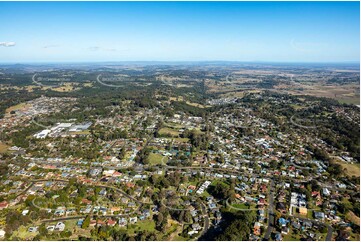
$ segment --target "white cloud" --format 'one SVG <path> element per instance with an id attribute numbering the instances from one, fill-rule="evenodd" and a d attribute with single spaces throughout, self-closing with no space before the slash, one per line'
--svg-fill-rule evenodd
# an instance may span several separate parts
<path id="1" fill-rule="evenodd" d="M 61 45 L 47 45 L 43 47 L 44 49 L 51 48 L 59 47 Z"/>
<path id="2" fill-rule="evenodd" d="M 88 48 L 90 51 L 96 51 L 100 50 L 100 47 L 96 46 L 93 46 Z"/>
<path id="3" fill-rule="evenodd" d="M 0 42 L 0 46 L 7 47 L 12 47 L 16 45 L 16 43 L 14 42 Z"/>
<path id="4" fill-rule="evenodd" d="M 98 46 L 91 46 L 93 47 L 89 47 L 88 50 L 93 51 L 103 51 L 110 52 L 114 52 L 118 51 L 117 49 L 113 48 L 105 48 Z"/>

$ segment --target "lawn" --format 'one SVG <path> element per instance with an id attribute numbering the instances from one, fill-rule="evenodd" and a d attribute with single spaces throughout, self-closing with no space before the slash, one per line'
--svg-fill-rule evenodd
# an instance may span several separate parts
<path id="1" fill-rule="evenodd" d="M 290 106 L 294 108 L 296 110 L 298 110 L 303 108 L 305 107 L 297 104 L 290 104 Z"/>
<path id="2" fill-rule="evenodd" d="M 4 153 L 8 150 L 9 146 L 5 144 L 0 142 L 0 153 Z"/>
<path id="3" fill-rule="evenodd" d="M 55 87 L 51 89 L 52 91 L 63 92 L 69 92 L 74 91 L 79 89 L 77 88 L 75 88 L 73 83 L 65 83 L 64 85 L 57 87 Z"/>
<path id="4" fill-rule="evenodd" d="M 281 234 L 283 235 L 283 241 L 300 241 L 301 237 L 300 235 L 292 233 L 294 231 L 290 230 L 290 232 L 286 235 Z"/>
<path id="5" fill-rule="evenodd" d="M 359 177 L 360 175 L 360 164 L 352 164 L 338 160 L 334 159 L 336 160 L 331 161 L 342 166 L 343 169 L 347 169 L 345 171 L 345 173 L 350 176 L 355 176 Z"/>
<path id="6" fill-rule="evenodd" d="M 189 141 L 189 138 L 174 138 L 174 140 L 178 142 L 182 142 L 185 143 Z"/>
<path id="7" fill-rule="evenodd" d="M 86 130 L 82 131 L 78 131 L 70 132 L 71 135 L 89 135 L 90 133 L 90 131 L 89 130 Z"/>
<path id="8" fill-rule="evenodd" d="M 19 230 L 14 231 L 11 237 L 12 238 L 18 238 L 22 240 L 32 240 L 30 239 L 34 237 L 39 233 L 37 232 L 28 232 L 28 227 L 22 226 L 21 226 L 17 229 Z"/>
<path id="9" fill-rule="evenodd" d="M 187 103 L 188 105 L 200 108 L 207 108 L 212 106 L 209 105 L 203 105 L 198 103 L 194 103 L 192 102 L 186 101 L 186 105 Z"/>
<path id="10" fill-rule="evenodd" d="M 176 236 L 173 240 L 174 241 L 185 241 L 188 240 L 184 237 L 180 236 Z"/>
<path id="11" fill-rule="evenodd" d="M 360 241 L 360 234 L 352 232 L 350 234 L 350 241 Z"/>
<path id="12" fill-rule="evenodd" d="M 360 97 L 356 95 L 354 96 L 344 96 L 338 97 L 335 99 L 341 103 L 350 104 L 352 104 L 359 105 L 360 103 Z"/>
<path id="13" fill-rule="evenodd" d="M 242 209 L 248 209 L 251 207 L 245 203 L 241 203 L 243 204 L 230 204 L 232 207 Z"/>
<path id="14" fill-rule="evenodd" d="M 5 112 L 7 113 L 11 113 L 9 112 L 14 111 L 22 109 L 29 106 L 29 105 L 25 103 L 21 103 L 16 105 L 15 105 L 8 108 L 7 108 Z"/>
<path id="15" fill-rule="evenodd" d="M 360 218 L 355 215 L 352 211 L 349 211 L 346 215 L 346 219 L 351 222 L 359 226 L 360 226 Z"/>
<path id="16" fill-rule="evenodd" d="M 128 225 L 128 228 L 122 228 L 126 230 L 129 235 L 137 233 L 139 231 L 146 231 L 153 232 L 155 229 L 155 222 L 151 220 L 142 220 L 144 221 L 139 221 L 135 224 L 131 225 Z"/>
<path id="17" fill-rule="evenodd" d="M 159 132 L 160 135 L 168 135 L 166 134 L 173 136 L 173 137 L 177 137 L 179 136 L 179 132 L 177 130 L 170 128 L 166 127 L 159 130 Z"/>
<path id="18" fill-rule="evenodd" d="M 133 153 L 132 151 L 126 151 L 125 155 L 123 159 L 124 160 L 128 160 L 130 158 Z"/>
<path id="19" fill-rule="evenodd" d="M 169 239 L 168 235 L 169 236 L 171 237 L 170 239 L 172 240 L 172 237 L 174 236 L 177 236 L 179 231 L 179 233 L 182 231 L 176 230 L 181 226 L 178 222 L 174 221 L 176 220 L 168 219 L 168 222 L 166 231 L 164 235 L 163 239 L 168 240 L 169 240 Z M 177 232 L 177 234 L 174 234 L 173 233 Z M 171 235 L 173 234 L 173 235 L 173 236 Z"/>
<path id="20" fill-rule="evenodd" d="M 168 158 L 161 155 L 162 154 L 150 153 L 149 156 L 149 164 L 151 165 L 155 165 L 162 164 L 162 160 L 163 158 L 163 162 L 166 163 Z"/>
<path id="21" fill-rule="evenodd" d="M 84 83 L 83 86 L 86 87 L 92 87 L 93 85 L 93 83 Z"/>
<path id="22" fill-rule="evenodd" d="M 164 126 L 175 129 L 180 129 L 184 128 L 184 126 L 180 124 L 172 122 L 168 122 L 164 124 L 166 125 Z"/>
<path id="23" fill-rule="evenodd" d="M 313 219 L 313 213 L 314 211 L 318 211 L 322 209 L 316 209 L 314 210 L 308 210 L 307 213 L 307 218 L 312 219 Z"/>
<path id="24" fill-rule="evenodd" d="M 172 101 L 184 101 L 183 97 L 181 96 L 177 96 L 179 97 L 170 97 L 169 100 Z"/>

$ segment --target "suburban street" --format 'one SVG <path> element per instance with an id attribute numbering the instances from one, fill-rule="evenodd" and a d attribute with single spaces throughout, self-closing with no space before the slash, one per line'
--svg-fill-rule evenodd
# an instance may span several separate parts
<path id="1" fill-rule="evenodd" d="M 274 186 L 274 182 L 272 178 L 271 183 L 271 185 L 269 191 L 269 197 L 268 214 L 268 224 L 266 232 L 264 239 L 267 240 L 269 240 L 274 227 L 274 219 L 275 221 L 274 212 L 274 190 L 273 192 Z"/>

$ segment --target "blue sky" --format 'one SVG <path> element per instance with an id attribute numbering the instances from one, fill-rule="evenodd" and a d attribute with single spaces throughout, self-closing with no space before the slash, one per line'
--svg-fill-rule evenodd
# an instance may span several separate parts
<path id="1" fill-rule="evenodd" d="M 0 62 L 30 62 L 139 61 L 194 61 L 211 60 L 246 61 L 305 62 L 329 62 L 360 61 L 360 2 L 0 2 Z"/>

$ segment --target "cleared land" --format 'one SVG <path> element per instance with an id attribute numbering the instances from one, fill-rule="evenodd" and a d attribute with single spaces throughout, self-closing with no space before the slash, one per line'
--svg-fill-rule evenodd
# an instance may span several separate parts
<path id="1" fill-rule="evenodd" d="M 6 109 L 6 113 L 11 113 L 9 112 L 14 111 L 22 109 L 27 107 L 30 106 L 25 103 L 21 103 L 10 107 Z"/>
<path id="2" fill-rule="evenodd" d="M 63 85 L 58 87 L 52 88 L 51 89 L 51 90 L 59 92 L 69 92 L 74 91 L 79 89 L 80 88 L 76 88 L 74 84 L 75 83 L 66 83 Z"/>
<path id="3" fill-rule="evenodd" d="M 177 96 L 179 97 L 170 97 L 169 100 L 172 101 L 181 101 L 179 102 L 185 101 L 186 103 L 187 104 L 191 106 L 197 107 L 200 108 L 207 108 L 212 106 L 208 105 L 205 105 L 201 104 L 188 101 L 187 100 L 186 102 L 182 96 Z"/>
<path id="4" fill-rule="evenodd" d="M 150 153 L 149 156 L 149 164 L 151 165 L 155 165 L 162 164 L 162 159 L 164 163 L 166 163 L 167 159 L 167 158 L 161 155 L 162 154 Z"/>
<path id="5" fill-rule="evenodd" d="M 346 219 L 355 224 L 359 226 L 360 226 L 360 218 L 357 216 L 351 211 L 349 211 L 346 215 Z"/>
<path id="6" fill-rule="evenodd" d="M 352 176 L 360 176 L 360 164 L 352 164 L 344 162 L 343 161 L 334 159 L 333 162 L 337 164 L 341 165 L 347 175 Z"/>
<path id="7" fill-rule="evenodd" d="M 0 153 L 4 153 L 8 150 L 9 146 L 1 142 L 0 143 Z"/>
<path id="8" fill-rule="evenodd" d="M 173 129 L 166 127 L 165 128 L 161 128 L 159 131 L 159 134 L 162 135 L 168 135 L 172 136 L 177 137 L 179 136 L 179 132 Z"/>

